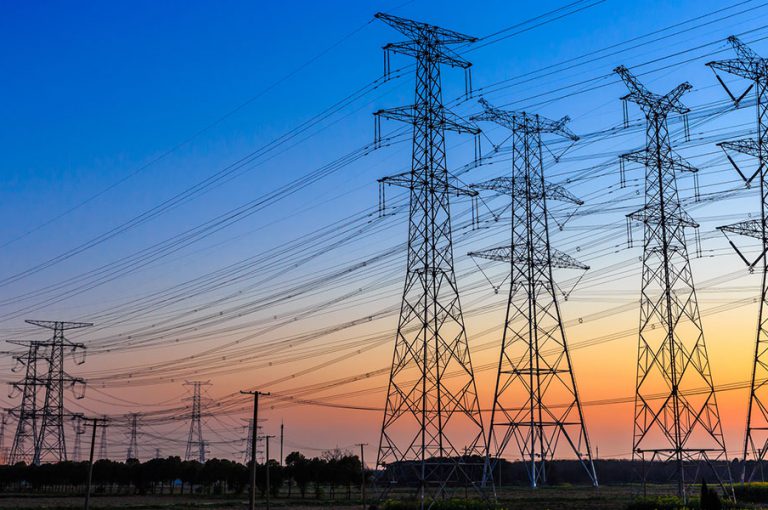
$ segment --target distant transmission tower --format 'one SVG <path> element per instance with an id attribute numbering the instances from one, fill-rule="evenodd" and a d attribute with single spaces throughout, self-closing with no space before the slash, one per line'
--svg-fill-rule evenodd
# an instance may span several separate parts
<path id="1" fill-rule="evenodd" d="M 410 189 L 410 204 L 407 270 L 378 453 L 377 464 L 385 468 L 384 495 L 391 488 L 409 486 L 416 488 L 423 508 L 425 501 L 448 496 L 449 487 L 470 485 L 479 490 L 480 469 L 468 465 L 474 455 L 481 459 L 484 442 L 483 426 L 454 269 L 449 195 L 477 195 L 454 185 L 447 169 L 445 154 L 445 130 L 476 134 L 480 130 L 465 123 L 445 108 L 442 102 L 440 64 L 467 69 L 472 65 L 452 51 L 449 46 L 474 42 L 475 38 L 434 26 L 379 13 L 376 17 L 407 36 L 407 41 L 385 45 L 386 63 L 391 52 L 416 58 L 415 104 L 376 112 L 376 116 L 405 122 L 413 126 L 412 168 L 410 172 L 382 179 L 382 185 L 396 185 Z M 444 374 L 451 374 L 450 384 L 442 379 Z"/>
<path id="2" fill-rule="evenodd" d="M 101 419 L 102 425 L 100 440 L 100 444 L 99 448 L 98 459 L 108 459 L 107 430 L 109 422 L 107 416 L 103 415 Z"/>
<path id="3" fill-rule="evenodd" d="M 758 471 L 764 480 L 763 463 L 768 452 L 768 360 L 768 256 L 768 159 L 768 60 L 759 56 L 737 38 L 732 36 L 727 39 L 734 48 L 738 58 L 707 63 L 714 70 L 721 70 L 747 79 L 753 82 L 739 97 L 733 95 L 723 80 L 717 77 L 736 106 L 754 86 L 755 91 L 757 114 L 757 137 L 724 142 L 720 144 L 724 151 L 737 151 L 757 158 L 758 170 L 750 177 L 745 176 L 727 152 L 728 158 L 748 186 L 758 174 L 760 191 L 760 219 L 748 220 L 718 228 L 725 233 L 735 233 L 758 239 L 762 242 L 761 254 L 755 261 L 748 261 L 735 245 L 731 243 L 751 270 L 762 259 L 762 279 L 761 292 L 746 425 L 746 431 L 743 448 L 744 468 L 741 474 L 742 481 L 751 481 Z M 757 461 L 747 475 L 747 459 Z"/>
<path id="4" fill-rule="evenodd" d="M 138 437 L 138 431 L 141 415 L 138 413 L 132 413 L 128 415 L 130 429 L 129 434 L 129 445 L 127 451 L 126 460 L 134 459 L 139 460 Z"/>
<path id="5" fill-rule="evenodd" d="M 73 450 L 72 459 L 75 462 L 80 462 L 82 459 L 82 443 L 81 438 L 84 433 L 86 428 L 83 415 L 75 415 L 73 418 L 74 440 L 74 446 Z"/>
<path id="6" fill-rule="evenodd" d="M 185 460 L 189 461 L 196 457 L 200 463 L 205 463 L 205 454 L 206 444 L 203 439 L 202 428 L 202 423 L 201 400 L 202 402 L 201 390 L 202 386 L 210 385 L 210 382 L 192 381 L 184 384 L 193 386 L 192 409 L 189 432 L 185 456 Z"/>
<path id="7" fill-rule="evenodd" d="M 487 446 L 488 455 L 484 481 L 490 481 L 495 467 L 508 446 L 514 448 L 525 465 L 531 488 L 547 482 L 547 465 L 554 458 L 559 445 L 573 452 L 586 471 L 593 485 L 598 485 L 558 303 L 552 268 L 589 269 L 585 265 L 551 247 L 549 238 L 547 200 L 560 200 L 580 205 L 581 201 L 560 186 L 548 183 L 544 180 L 542 133 L 552 133 L 574 141 L 579 139 L 565 127 L 568 117 L 554 122 L 536 115 L 501 110 L 480 99 L 485 111 L 472 120 L 494 122 L 512 131 L 513 137 L 512 175 L 491 180 L 471 187 L 512 195 L 512 231 L 511 244 L 469 254 L 472 256 L 511 264 L 511 282 Z"/>
<path id="8" fill-rule="evenodd" d="M 3 413 L 0 413 L 0 464 L 8 464 L 9 454 L 7 449 L 5 446 L 5 431 L 7 423 L 7 414 Z"/>
<path id="9" fill-rule="evenodd" d="M 49 344 L 48 359 L 48 373 L 43 382 L 45 389 L 45 395 L 42 408 L 39 434 L 35 450 L 34 463 L 39 464 L 44 460 L 56 461 L 67 461 L 66 436 L 64 430 L 64 420 L 66 415 L 64 407 L 64 393 L 65 385 L 73 388 L 77 385 L 85 385 L 84 379 L 73 377 L 64 371 L 64 351 L 65 347 L 73 353 L 86 347 L 82 344 L 71 342 L 65 338 L 64 331 L 92 326 L 90 323 L 26 320 L 30 324 L 53 330 L 53 337 Z"/>
<path id="10" fill-rule="evenodd" d="M 253 420 L 252 418 L 248 420 L 248 425 L 244 427 L 244 431 L 247 431 L 247 436 L 245 439 L 245 449 L 243 453 L 243 463 L 246 464 L 251 460 L 253 425 Z M 262 449 L 263 438 L 262 431 L 263 427 L 259 424 L 257 431 L 257 442 L 256 449 L 257 463 L 261 455 L 263 457 L 263 447 Z M 260 423 L 263 419 L 259 419 Z"/>
<path id="11" fill-rule="evenodd" d="M 624 66 L 615 69 L 631 92 L 622 99 L 637 103 L 645 114 L 647 122 L 647 144 L 645 148 L 622 156 L 624 160 L 638 162 L 645 166 L 645 206 L 628 217 L 644 224 L 644 245 L 633 449 L 635 458 L 670 461 L 675 463 L 679 497 L 686 500 L 688 484 L 694 483 L 702 461 L 707 463 L 722 486 L 723 481 L 711 461 L 727 460 L 727 456 L 689 259 L 684 229 L 698 226 L 683 209 L 679 198 L 676 177 L 676 171 L 697 171 L 672 151 L 667 121 L 669 112 L 685 114 L 689 111 L 678 99 L 692 87 L 685 82 L 663 96 L 649 92 Z"/>
<path id="12" fill-rule="evenodd" d="M 38 435 L 38 398 L 37 389 L 39 385 L 39 381 L 37 372 L 41 346 L 41 342 L 31 342 L 27 344 L 19 343 L 19 345 L 28 345 L 27 355 L 16 356 L 16 361 L 25 367 L 25 378 L 19 382 L 12 383 L 13 388 L 21 392 L 22 398 L 20 405 L 10 411 L 17 421 L 17 425 L 8 463 L 13 464 L 20 462 L 31 464 L 35 456 L 35 447 Z"/>

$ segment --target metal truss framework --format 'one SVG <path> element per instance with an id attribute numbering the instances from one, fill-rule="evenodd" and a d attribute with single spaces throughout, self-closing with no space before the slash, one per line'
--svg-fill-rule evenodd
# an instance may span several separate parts
<path id="1" fill-rule="evenodd" d="M 188 399 L 192 401 L 192 408 L 188 438 L 185 455 L 185 460 L 189 461 L 195 458 L 201 463 L 205 463 L 206 444 L 203 438 L 202 427 L 202 400 L 201 387 L 210 385 L 210 381 L 191 381 L 184 384 L 193 386 L 193 396 Z"/>
<path id="2" fill-rule="evenodd" d="M 73 420 L 74 446 L 72 452 L 72 458 L 73 462 L 82 462 L 82 436 L 86 430 L 86 425 L 84 416 L 80 415 L 76 415 Z"/>
<path id="3" fill-rule="evenodd" d="M 542 148 L 542 133 L 552 133 L 574 141 L 579 138 L 565 127 L 568 117 L 554 122 L 536 115 L 498 109 L 481 99 L 485 111 L 471 120 L 494 122 L 512 131 L 512 178 L 497 178 L 471 187 L 510 195 L 512 200 L 511 245 L 470 253 L 471 256 L 510 263 L 510 285 L 490 424 L 488 429 L 487 454 L 484 482 L 492 481 L 495 466 L 510 447 L 525 465 L 531 488 L 547 482 L 547 467 L 558 451 L 570 450 L 581 463 L 594 486 L 598 483 L 561 317 L 552 267 L 588 270 L 587 266 L 568 255 L 551 248 L 548 227 L 547 198 L 581 205 L 581 201 L 563 188 L 545 181 Z"/>
<path id="4" fill-rule="evenodd" d="M 645 206 L 627 217 L 644 224 L 644 243 L 633 445 L 634 459 L 674 461 L 678 495 L 686 500 L 690 484 L 695 482 L 703 465 L 708 465 L 725 491 L 724 482 L 730 483 L 730 471 L 724 477 L 714 469 L 713 461 L 728 460 L 705 342 L 686 243 L 685 228 L 698 226 L 683 210 L 679 198 L 676 177 L 677 171 L 697 171 L 672 151 L 667 121 L 670 112 L 686 115 L 688 111 L 679 98 L 692 87 L 687 83 L 681 84 L 664 96 L 650 93 L 624 66 L 615 69 L 631 92 L 621 99 L 638 104 L 646 117 L 646 148 L 621 156 L 626 160 L 641 162 L 645 167 Z"/>
<path id="5" fill-rule="evenodd" d="M 478 134 L 479 130 L 448 111 L 442 103 L 440 68 L 442 64 L 467 69 L 472 65 L 451 50 L 450 46 L 475 42 L 475 38 L 431 25 L 379 13 L 376 17 L 407 36 L 408 41 L 385 45 L 385 52 L 408 55 L 416 59 L 415 104 L 408 106 L 378 111 L 376 116 L 405 122 L 413 126 L 412 168 L 411 172 L 379 180 L 385 185 L 398 185 L 410 190 L 407 269 L 376 465 L 385 468 L 382 497 L 395 487 L 410 487 L 415 489 L 423 507 L 450 494 L 451 488 L 473 486 L 479 493 L 484 443 L 484 431 L 454 268 L 449 195 L 476 196 L 476 192 L 453 185 L 446 166 L 445 131 Z"/>
<path id="6" fill-rule="evenodd" d="M 65 349 L 71 353 L 79 365 L 85 358 L 77 359 L 77 353 L 84 353 L 85 345 L 78 343 L 74 343 L 65 338 L 63 331 L 91 326 L 91 323 L 28 320 L 27 323 L 48 329 L 53 330 L 53 338 L 47 341 L 21 342 L 11 342 L 28 348 L 28 354 L 16 357 L 17 362 L 25 366 L 25 380 L 13 384 L 14 388 L 22 392 L 22 400 L 18 408 L 11 411 L 16 415 L 18 422 L 10 457 L 11 462 L 24 462 L 38 465 L 44 461 L 58 462 L 67 460 L 66 435 L 64 431 L 65 418 L 76 419 L 80 414 L 65 412 L 64 390 L 67 386 L 74 391 L 77 399 L 83 396 L 75 391 L 76 387 L 85 385 L 85 380 L 69 375 L 64 369 Z M 41 372 L 39 367 L 41 360 L 47 363 L 47 372 Z"/>
<path id="7" fill-rule="evenodd" d="M 64 430 L 65 417 L 73 417 L 65 412 L 64 403 L 64 390 L 66 386 L 74 389 L 78 385 L 85 385 L 83 378 L 72 377 L 64 371 L 65 346 L 72 354 L 85 349 L 84 344 L 71 342 L 65 338 L 64 331 L 92 326 L 92 323 L 28 320 L 26 323 L 53 330 L 53 339 L 49 342 L 48 369 L 47 375 L 41 382 L 45 389 L 45 393 L 41 415 L 39 432 L 33 462 L 39 465 L 43 460 L 56 462 L 67 460 L 66 436 Z M 75 395 L 81 398 L 83 395 Z"/>
<path id="8" fill-rule="evenodd" d="M 98 459 L 108 459 L 109 457 L 107 435 L 107 430 L 109 421 L 107 416 L 103 415 L 100 420 L 102 424 L 102 428 L 101 432 L 99 448 Z"/>
<path id="9" fill-rule="evenodd" d="M 762 260 L 762 278 L 756 337 L 743 450 L 743 459 L 756 461 L 753 468 L 748 471 L 746 461 L 741 476 L 743 481 L 751 481 L 758 471 L 765 480 L 763 464 L 768 450 L 768 355 L 768 288 L 768 262 L 765 255 L 768 250 L 767 216 L 768 212 L 768 168 L 768 64 L 768 60 L 759 56 L 734 36 L 727 38 L 734 48 L 738 58 L 707 63 L 714 71 L 720 70 L 748 79 L 753 83 L 737 98 L 732 94 L 722 79 L 718 78 L 728 94 L 737 106 L 751 89 L 755 89 L 757 115 L 757 139 L 752 138 L 729 141 L 718 144 L 725 152 L 729 160 L 748 186 L 755 177 L 759 175 L 760 205 L 760 219 L 748 220 L 718 228 L 726 234 L 731 232 L 760 240 L 762 249 L 758 258 L 753 261 L 748 261 L 732 241 L 728 240 L 751 270 Z M 757 158 L 758 169 L 748 178 L 742 171 L 727 151 L 738 152 Z"/>
<path id="10" fill-rule="evenodd" d="M 139 432 L 138 432 L 141 414 L 139 413 L 130 413 L 128 416 L 129 429 L 128 436 L 129 441 L 126 456 L 126 460 L 134 459 L 139 460 L 139 455 L 138 438 Z"/>
<path id="11" fill-rule="evenodd" d="M 25 344 L 19 342 L 18 344 L 29 346 L 27 353 L 15 357 L 17 365 L 25 366 L 25 375 L 22 381 L 11 383 L 13 389 L 21 392 L 22 399 L 18 407 L 9 411 L 17 419 L 17 426 L 8 461 L 11 465 L 21 462 L 31 464 L 34 458 L 38 434 L 38 401 L 37 388 L 39 384 L 37 373 L 40 353 L 41 342 L 32 342 Z"/>

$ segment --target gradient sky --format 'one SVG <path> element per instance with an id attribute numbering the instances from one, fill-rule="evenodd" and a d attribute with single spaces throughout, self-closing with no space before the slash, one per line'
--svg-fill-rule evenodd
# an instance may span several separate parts
<path id="1" fill-rule="evenodd" d="M 610 71 L 620 63 L 634 69 L 649 88 L 663 94 L 686 79 L 695 87 L 683 100 L 695 113 L 726 97 L 704 62 L 732 56 L 724 38 L 734 33 L 768 56 L 768 5 L 759 1 L 583 1 L 558 14 L 522 23 L 568 4 L 564 2 L 392 2 L 157 2 L 107 3 L 5 2 L 1 9 L 0 147 L 4 147 L 0 178 L 0 320 L 0 339 L 41 338 L 23 319 L 92 320 L 97 326 L 71 337 L 91 347 L 86 364 L 67 369 L 93 382 L 84 399 L 69 402 L 72 409 L 114 415 L 183 405 L 185 379 L 211 379 L 208 396 L 220 401 L 243 387 L 254 387 L 360 409 L 265 403 L 265 430 L 273 434 L 284 419 L 288 449 L 304 448 L 306 453 L 361 442 L 377 445 L 387 375 L 379 373 L 390 361 L 403 275 L 406 227 L 401 194 L 389 189 L 390 215 L 378 219 L 376 178 L 409 169 L 410 146 L 406 135 L 312 182 L 232 223 L 167 249 L 160 257 L 120 266 L 123 260 L 240 207 L 371 143 L 373 135 L 372 111 L 413 102 L 413 81 L 407 57 L 393 57 L 394 79 L 357 96 L 189 199 L 126 230 L 120 226 L 257 151 L 378 79 L 382 72 L 382 45 L 402 38 L 371 16 L 381 10 L 482 37 L 507 30 L 464 56 L 473 62 L 473 84 L 491 103 L 557 118 L 570 114 L 572 130 L 582 135 L 620 126 L 625 88 Z M 583 401 L 632 397 L 634 387 L 641 247 L 627 248 L 625 215 L 642 205 L 642 170 L 628 167 L 629 188 L 619 190 L 617 154 L 643 146 L 642 128 L 579 142 L 555 165 L 549 160 L 546 174 L 588 201 L 561 231 L 553 232 L 552 244 L 593 267 L 562 306 Z M 739 220 L 758 209 L 756 190 L 741 190 L 688 208 L 701 225 L 703 256 L 692 261 L 716 385 L 748 380 L 759 280 L 746 270 L 714 227 Z M 505 241 L 509 221 L 494 222 L 490 210 L 503 211 L 504 198 L 487 198 L 482 230 L 471 231 L 467 201 L 454 202 L 456 265 L 483 409 L 489 407 L 505 296 L 504 266 L 482 264 L 491 281 L 502 286 L 497 295 L 466 253 Z M 671 119 L 677 150 L 701 169 L 700 186 L 706 196 L 740 188 L 737 177 L 713 143 L 749 134 L 755 118 L 751 106 L 733 112 L 718 102 L 723 113 L 692 122 L 692 141 L 682 139 L 679 119 Z M 631 448 L 632 402 L 584 406 L 590 435 L 602 456 L 627 456 Z M 238 457 L 247 403 L 239 402 L 207 420 L 212 455 Z M 472 139 L 448 136 L 448 166 L 469 184 L 510 171 L 504 153 L 465 174 L 461 167 L 472 160 Z M 744 427 L 746 389 L 718 395 L 730 452 L 738 453 Z M 146 425 L 145 452 L 182 453 L 188 425 L 183 421 Z M 252 272 L 213 278 L 220 285 L 156 303 L 150 296 L 249 258 Z M 475 100 L 461 101 L 464 79 L 460 71 L 444 69 L 444 97 L 463 117 L 479 111 Z M 502 129 L 484 125 L 483 150 L 509 142 Z M 123 456 L 125 430 L 110 431 L 111 455 Z M 17 380 L 10 355 L 0 360 L 0 382 Z M 152 383 L 134 389 L 126 376 L 111 384 L 112 375 L 131 373 Z M 563 271 L 556 275 L 566 291 L 580 274 Z M 693 196 L 691 176 L 680 176 L 681 196 Z M 311 387 L 353 376 L 360 380 L 323 388 Z M 16 406 L 20 397 L 1 395 L 0 406 Z M 552 215 L 563 221 L 571 210 L 557 204 Z M 350 321 L 360 322 L 343 330 L 318 331 Z M 146 367 L 156 364 L 159 375 L 148 379 Z M 640 121 L 640 111 L 630 104 L 630 118 Z M 204 328 L 191 323 L 211 313 Z M 118 228 L 101 243 L 87 244 Z M 400 127 L 384 123 L 385 135 Z M 359 267 L 358 262 L 392 251 Z M 327 228 L 330 234 L 307 240 Z"/>

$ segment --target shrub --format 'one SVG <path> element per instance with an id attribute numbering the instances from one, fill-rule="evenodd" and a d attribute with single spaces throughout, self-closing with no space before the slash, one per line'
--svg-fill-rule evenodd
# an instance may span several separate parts
<path id="1" fill-rule="evenodd" d="M 453 499 L 449 500 L 438 500 L 430 507 L 434 510 L 504 510 L 495 506 L 491 502 L 487 501 L 471 499 Z M 412 500 L 388 500 L 383 503 L 383 510 L 418 510 L 420 507 L 420 502 L 417 500 Z"/>
<path id="2" fill-rule="evenodd" d="M 654 497 L 638 498 L 627 505 L 626 510 L 684 510 L 684 506 L 682 502 L 679 498 L 672 496 L 662 496 L 660 497 Z"/>
<path id="3" fill-rule="evenodd" d="M 768 483 L 764 482 L 755 482 L 749 483 L 734 484 L 733 488 L 737 501 L 746 502 L 763 503 L 768 502 Z"/>

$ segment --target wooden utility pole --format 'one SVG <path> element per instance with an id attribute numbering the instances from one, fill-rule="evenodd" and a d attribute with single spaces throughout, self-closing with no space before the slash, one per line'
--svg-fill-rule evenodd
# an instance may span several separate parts
<path id="1" fill-rule="evenodd" d="M 362 509 L 365 510 L 366 506 L 366 477 L 365 472 L 364 451 L 364 447 L 367 446 L 367 443 L 360 443 L 357 444 L 360 448 L 361 475 L 361 489 Z"/>
<path id="2" fill-rule="evenodd" d="M 272 435 L 264 435 L 265 442 L 266 456 L 265 462 L 266 474 L 266 510 L 270 510 L 270 488 L 271 490 L 270 481 L 270 474 L 269 459 L 270 461 L 269 447 L 270 439 L 276 437 Z"/>
<path id="3" fill-rule="evenodd" d="M 270 393 L 257 391 L 240 391 L 241 394 L 253 395 L 254 399 L 253 408 L 253 425 L 251 433 L 251 476 L 249 504 L 249 510 L 255 510 L 256 506 L 255 502 L 256 498 L 256 453 L 258 421 L 258 411 L 259 395 L 268 396 L 271 394 Z M 267 498 L 267 508 L 269 508 L 269 503 Z"/>
<path id="4" fill-rule="evenodd" d="M 106 427 L 107 422 L 107 418 L 92 418 L 92 435 L 90 448 L 88 472 L 87 477 L 86 492 L 84 504 L 84 509 L 89 510 L 91 491 L 95 444 L 96 434 L 96 430 L 98 426 Z"/>

